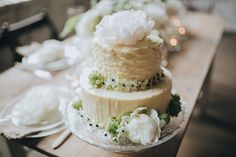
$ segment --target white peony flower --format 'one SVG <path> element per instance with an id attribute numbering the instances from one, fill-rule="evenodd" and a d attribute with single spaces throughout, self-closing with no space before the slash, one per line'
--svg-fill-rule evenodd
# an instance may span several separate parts
<path id="1" fill-rule="evenodd" d="M 130 120 L 129 124 L 127 124 L 127 128 L 129 135 L 128 133 L 128 137 L 132 142 L 136 143 L 140 143 L 144 145 L 152 143 L 155 137 L 159 127 L 157 122 L 153 119 L 147 115 L 145 114 L 140 114 L 139 116 L 134 118 Z"/>
<path id="2" fill-rule="evenodd" d="M 149 18 L 147 14 L 143 11 L 135 11 L 131 10 L 133 11 L 124 11 L 118 12 L 112 15 L 108 15 L 104 17 L 101 21 L 96 27 L 95 36 L 95 40 L 93 41 L 100 43 L 100 44 L 108 47 L 112 46 L 121 45 L 133 45 L 144 38 L 152 30 L 154 25 L 154 21 Z"/>
<path id="3" fill-rule="evenodd" d="M 90 10 L 86 12 L 82 15 L 82 16 L 78 23 L 77 24 L 75 29 L 77 34 L 80 36 L 83 36 L 92 35 L 95 29 L 95 27 L 99 22 L 101 17 L 98 11 L 96 10 Z"/>
<path id="4" fill-rule="evenodd" d="M 168 21 L 168 14 L 167 16 L 166 11 L 164 7 L 165 6 L 160 5 L 162 4 L 151 3 L 146 5 L 145 5 L 144 9 L 148 14 L 155 22 L 155 24 L 158 28 L 159 27 L 167 23 Z"/>
<path id="5" fill-rule="evenodd" d="M 97 12 L 98 10 L 98 13 L 102 16 L 108 15 L 112 13 L 113 11 L 113 7 L 114 1 L 110 0 L 101 0 L 94 8 Z"/>
<path id="6" fill-rule="evenodd" d="M 149 110 L 148 114 L 144 114 L 142 113 L 146 110 L 147 112 L 147 108 L 145 107 L 139 107 L 131 113 L 131 114 L 128 118 L 126 117 L 121 121 L 125 124 L 127 124 L 126 129 L 128 133 L 128 137 L 130 140 L 131 141 L 135 143 L 140 143 L 144 145 L 154 143 L 152 142 L 157 142 L 160 136 L 161 130 L 159 126 L 160 121 L 157 113 L 156 110 Z M 126 123 L 128 120 L 128 124 Z M 125 122 L 122 121 L 126 120 L 125 121 Z"/>

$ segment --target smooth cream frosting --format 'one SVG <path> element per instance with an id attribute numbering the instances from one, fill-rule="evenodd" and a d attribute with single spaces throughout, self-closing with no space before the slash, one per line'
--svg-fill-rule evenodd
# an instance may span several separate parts
<path id="1" fill-rule="evenodd" d="M 93 69 L 86 69 L 81 76 L 80 82 L 82 90 L 83 109 L 88 116 L 92 119 L 99 123 L 106 123 L 112 116 L 116 116 L 123 112 L 136 109 L 138 107 L 146 107 L 159 110 L 158 111 L 164 112 L 168 104 L 171 94 L 171 89 L 172 85 L 171 76 L 170 72 L 164 69 L 165 78 L 163 81 L 152 88 L 147 90 L 134 92 L 128 92 L 130 93 L 119 91 L 110 91 L 103 89 L 97 89 L 92 87 L 89 82 L 88 76 Z"/>

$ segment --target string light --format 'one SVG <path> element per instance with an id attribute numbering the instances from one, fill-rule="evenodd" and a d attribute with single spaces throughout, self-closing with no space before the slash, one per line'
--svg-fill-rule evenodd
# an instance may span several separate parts
<path id="1" fill-rule="evenodd" d="M 183 35 L 187 32 L 186 31 L 184 27 L 179 27 L 178 30 L 179 34 Z"/>
<path id="2" fill-rule="evenodd" d="M 173 46 L 176 46 L 178 43 L 177 39 L 174 37 L 173 36 L 170 40 L 170 44 Z"/>

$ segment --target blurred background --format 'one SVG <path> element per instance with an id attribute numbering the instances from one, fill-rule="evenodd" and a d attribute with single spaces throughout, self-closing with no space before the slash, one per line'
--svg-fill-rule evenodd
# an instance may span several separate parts
<path id="1" fill-rule="evenodd" d="M 236 113 L 236 99 L 235 95 L 236 91 L 236 74 L 235 70 L 236 64 L 236 0 L 183 0 L 184 4 L 187 6 L 188 10 L 204 12 L 221 16 L 226 22 L 225 32 L 218 48 L 216 58 L 212 68 L 208 91 L 200 100 L 196 106 L 194 113 L 178 153 L 178 157 L 187 157 L 224 156 L 236 156 Z M 43 26 L 32 30 L 27 36 L 22 35 L 20 39 L 20 44 L 23 45 L 28 44 L 32 41 L 37 41 L 41 42 L 51 37 L 51 36 L 58 37 L 58 35 L 62 30 L 67 17 L 77 11 L 79 6 L 83 5 L 86 9 L 89 8 L 89 1 L 85 0 L 4 0 L 0 0 L 0 23 L 3 28 L 4 25 L 16 23 L 33 16 L 44 10 L 47 14 L 47 21 L 41 25 Z M 0 136 L 0 157 L 20 156 L 37 157 L 42 157 L 43 155 L 31 150 L 17 145 L 13 143 L 6 143 L 5 139 Z M 14 65 L 14 61 L 17 56 L 13 53 L 10 47 L 4 45 L 1 40 L 0 47 L 0 72 L 2 73 L 6 70 Z"/>

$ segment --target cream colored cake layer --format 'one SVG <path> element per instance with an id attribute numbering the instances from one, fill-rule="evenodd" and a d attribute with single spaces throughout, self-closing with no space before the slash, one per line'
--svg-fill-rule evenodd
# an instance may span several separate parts
<path id="1" fill-rule="evenodd" d="M 146 106 L 151 108 L 156 109 L 161 112 L 164 112 L 168 104 L 169 100 L 171 96 L 171 90 L 172 84 L 171 75 L 169 71 L 165 69 L 164 70 L 165 77 L 163 82 L 158 84 L 154 87 L 152 89 L 148 89 L 143 91 L 132 92 L 110 91 L 112 90 L 99 89 L 93 88 L 89 83 L 88 76 L 92 69 L 85 69 L 81 77 L 80 82 L 82 90 L 82 95 L 83 107 L 84 111 L 90 118 L 94 120 L 98 123 L 105 123 L 113 116 L 115 116 L 123 112 L 132 110 L 138 107 Z"/>
<path id="2" fill-rule="evenodd" d="M 143 39 L 143 40 L 138 42 L 137 44 L 130 46 L 117 46 L 112 48 L 106 48 L 101 46 L 97 43 L 94 44 L 94 49 L 93 51 L 96 57 L 96 61 L 95 66 L 99 72 L 100 72 L 105 76 L 109 78 L 110 77 L 114 76 L 114 74 L 119 76 L 127 80 L 143 80 L 148 79 L 155 75 L 156 73 L 160 72 L 160 65 L 162 58 L 162 53 L 160 49 L 160 43 L 156 43 L 156 44 L 150 42 Z"/>

